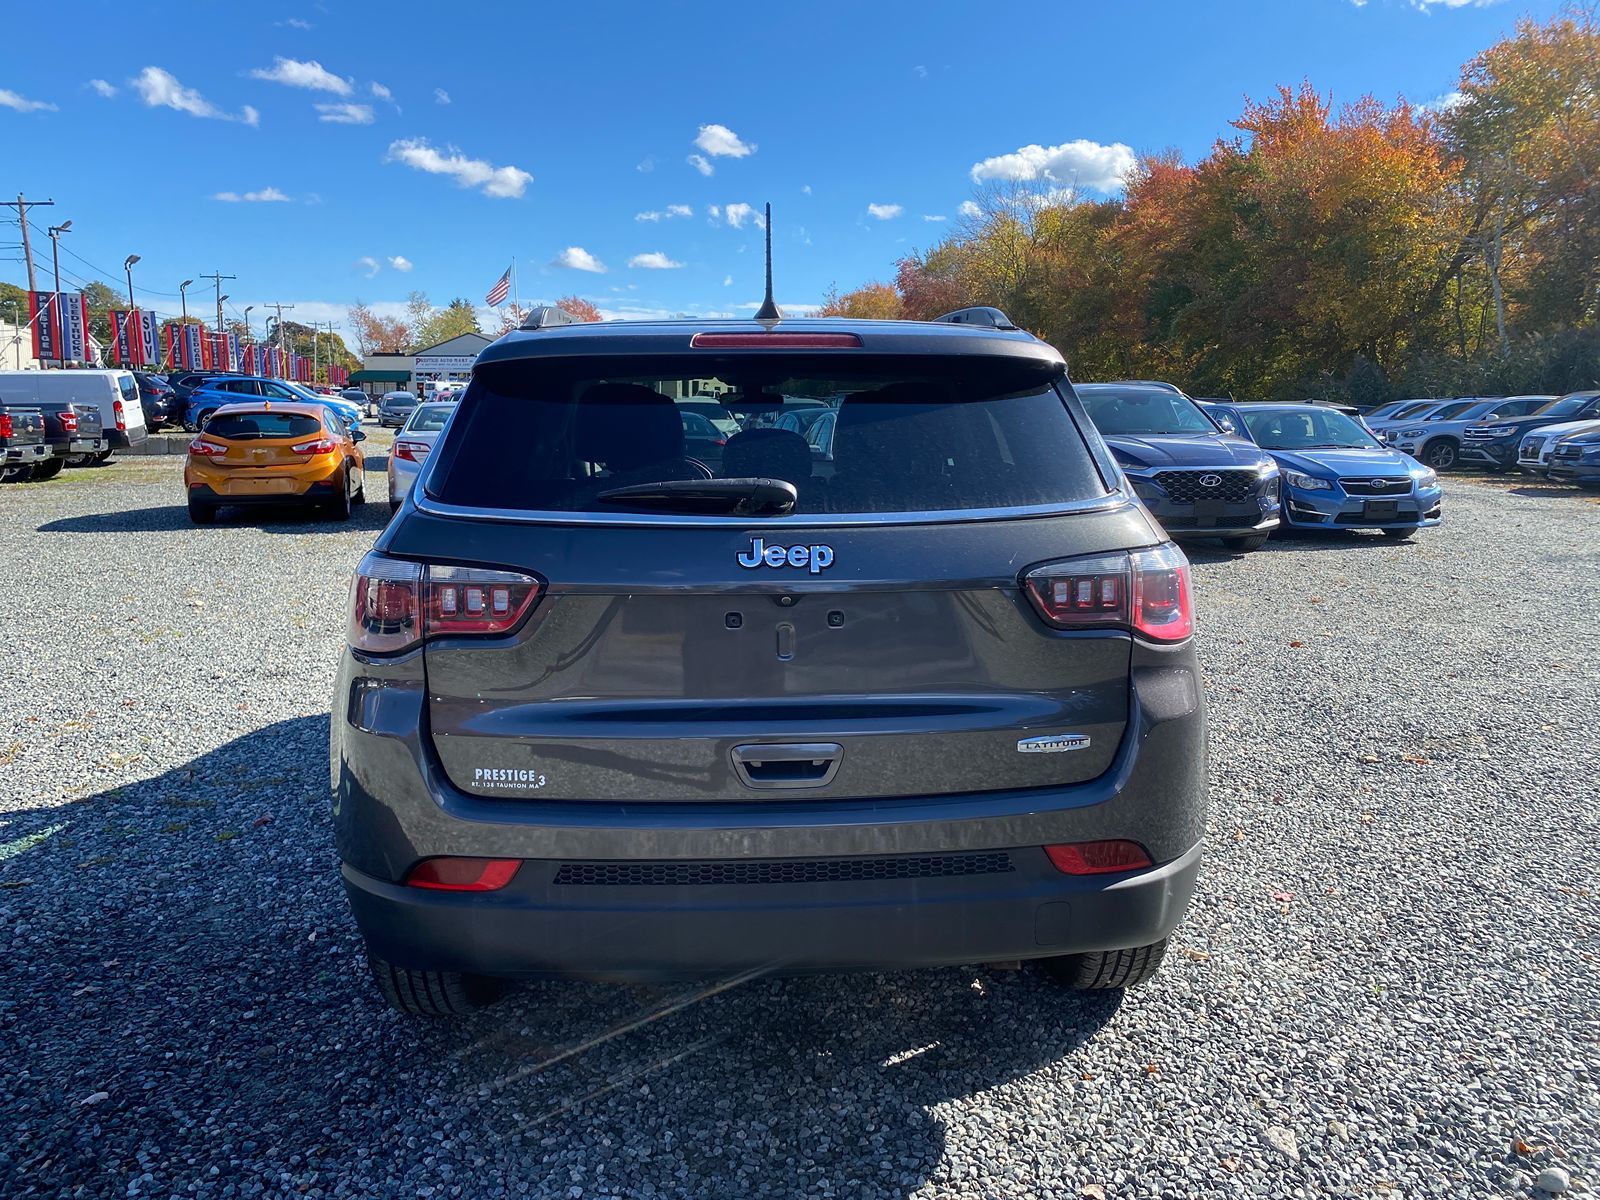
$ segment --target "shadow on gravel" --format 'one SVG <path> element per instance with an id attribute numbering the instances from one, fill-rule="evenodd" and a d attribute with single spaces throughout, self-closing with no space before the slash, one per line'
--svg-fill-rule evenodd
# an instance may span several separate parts
<path id="1" fill-rule="evenodd" d="M 309 507 L 286 507 L 224 506 L 218 512 L 217 525 L 255 526 L 267 532 L 300 534 L 313 532 L 334 533 L 354 529 L 381 530 L 388 522 L 388 507 L 369 492 L 367 503 L 353 508 L 349 521 L 327 519 Z M 102 533 L 171 532 L 195 529 L 183 504 L 141 508 L 63 518 L 37 526 L 40 533 Z"/>
<path id="2" fill-rule="evenodd" d="M 327 819 L 327 717 L 303 718 L 267 726 L 154 778 L 50 808 L 0 814 L 0 1045 L 0 1195 L 57 1194 L 159 1194 L 257 1186 L 282 1195 L 314 1187 L 341 1194 L 501 1193 L 710 1197 L 817 1193 L 876 1199 L 906 1195 L 933 1176 L 945 1154 L 943 1128 L 930 1109 L 1044 1071 L 1057 1104 L 1072 1105 L 1081 1067 L 1061 1062 L 1114 1018 L 1121 994 L 1071 995 L 1031 971 L 944 969 L 889 975 L 823 976 L 653 987 L 547 981 L 522 987 L 494 1007 L 455 1022 L 420 1022 L 387 1011 L 368 980 L 340 884 Z"/>

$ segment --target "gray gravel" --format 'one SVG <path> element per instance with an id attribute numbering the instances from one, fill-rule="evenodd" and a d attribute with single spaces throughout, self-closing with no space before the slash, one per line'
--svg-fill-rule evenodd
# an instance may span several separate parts
<path id="1" fill-rule="evenodd" d="M 1199 898 L 1158 981 L 1128 996 L 1071 997 L 1031 973 L 990 969 L 752 981 L 721 989 L 541 983 L 459 1024 L 418 1024 L 384 1010 L 363 974 L 326 827 L 326 711 L 350 568 L 382 525 L 382 459 L 368 475 L 369 506 L 350 526 L 261 518 L 195 531 L 181 512 L 177 461 L 151 460 L 0 490 L 6 650 L 0 694 L 0 1196 L 987 1197 L 1175 1196 L 1529 1196 L 1540 1173 L 1585 1195 L 1600 1168 L 1600 995 L 1597 950 L 1600 509 L 1591 500 L 1451 483 L 1447 525 L 1403 546 L 1366 536 L 1282 543 L 1245 559 L 1195 552 L 1215 735 L 1211 848 Z"/>

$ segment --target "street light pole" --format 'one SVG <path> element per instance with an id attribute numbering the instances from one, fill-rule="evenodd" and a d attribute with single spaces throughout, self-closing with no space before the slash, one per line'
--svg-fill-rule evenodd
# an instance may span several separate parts
<path id="1" fill-rule="evenodd" d="M 59 235 L 70 231 L 72 221 L 68 220 L 60 225 L 49 227 L 48 233 L 52 241 L 54 274 L 54 290 L 52 300 L 53 328 L 52 332 L 56 342 L 58 369 L 65 369 L 65 345 L 63 323 L 63 314 L 60 299 L 61 292 L 59 260 Z"/>
<path id="2" fill-rule="evenodd" d="M 188 320 L 186 304 L 186 289 L 193 284 L 194 280 L 190 279 L 183 281 L 180 285 L 180 299 L 182 314 L 182 322 L 186 324 Z"/>
<path id="3" fill-rule="evenodd" d="M 136 307 L 135 303 L 131 267 L 142 259 L 140 255 L 132 254 L 125 259 L 124 264 L 128 287 L 128 315 L 125 322 L 124 343 L 129 363 L 137 361 L 139 357 L 133 350 L 133 335 Z"/>

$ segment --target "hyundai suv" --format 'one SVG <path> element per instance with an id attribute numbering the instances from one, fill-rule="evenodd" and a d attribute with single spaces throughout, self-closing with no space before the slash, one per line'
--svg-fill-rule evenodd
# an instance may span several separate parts
<path id="1" fill-rule="evenodd" d="M 1244 552 L 1261 548 L 1281 522 L 1280 472 L 1272 457 L 1246 438 L 1227 431 L 1203 408 L 1173 385 L 1140 381 L 1077 385 L 1077 394 L 1135 490 L 1166 531 L 1175 536 L 1219 537 L 1228 549 Z"/>
<path id="2" fill-rule="evenodd" d="M 482 351 L 458 410 L 396 515 L 356 571 L 331 717 L 332 822 L 348 895 L 380 991 L 406 1013 L 452 1014 L 491 998 L 507 979 L 566 975 L 623 980 L 1032 960 L 1072 987 L 1123 988 L 1150 977 L 1190 899 L 1198 869 L 1206 787 L 1205 719 L 1187 561 L 1138 502 L 1084 412 L 1057 351 L 1019 330 L 965 324 L 969 310 L 935 322 L 806 321 L 547 324 L 541 316 Z M 680 404 L 712 382 L 732 427 L 716 472 L 687 452 Z M 836 410 L 835 431 L 820 453 L 777 419 L 824 396 Z"/>

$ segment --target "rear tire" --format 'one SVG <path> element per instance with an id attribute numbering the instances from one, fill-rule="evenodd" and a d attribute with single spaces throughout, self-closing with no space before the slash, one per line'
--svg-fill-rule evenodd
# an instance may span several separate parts
<path id="1" fill-rule="evenodd" d="M 405 1015 L 435 1017 L 463 1015 L 492 1003 L 505 991 L 505 983 L 491 978 L 448 971 L 416 970 L 394 966 L 369 952 L 367 957 L 370 970 L 380 992 L 391 1007 Z"/>
<path id="2" fill-rule="evenodd" d="M 98 453 L 92 456 L 92 460 L 95 465 L 99 465 L 103 464 L 111 459 L 113 452 L 112 450 L 107 450 Z"/>
<path id="3" fill-rule="evenodd" d="M 347 468 L 341 478 L 336 493 L 327 503 L 326 513 L 330 519 L 346 521 L 350 518 L 352 510 L 350 491 L 350 474 Z"/>
<path id="4" fill-rule="evenodd" d="M 188 504 L 188 514 L 191 521 L 195 526 L 209 525 L 215 523 L 217 512 L 217 506 L 201 503 L 191 500 Z"/>
<path id="5" fill-rule="evenodd" d="M 1150 945 L 1127 949 L 1088 953 L 1040 960 L 1040 965 L 1047 974 L 1067 987 L 1082 990 L 1097 990 L 1134 987 L 1144 983 L 1156 974 L 1166 953 L 1168 939 Z"/>
<path id="6" fill-rule="evenodd" d="M 1381 530 L 1384 536 L 1392 540 L 1403 541 L 1411 538 L 1417 531 L 1417 526 L 1397 528 L 1385 528 Z"/>
<path id="7" fill-rule="evenodd" d="M 1248 553 L 1259 549 L 1267 544 L 1270 534 L 1255 535 L 1236 537 L 1228 537 L 1220 539 L 1225 547 L 1232 551 L 1239 553 Z"/>
<path id="8" fill-rule="evenodd" d="M 53 457 L 45 462 L 34 465 L 31 477 L 33 481 L 42 481 L 52 479 L 59 475 L 66 464 L 66 459 L 62 457 Z"/>

